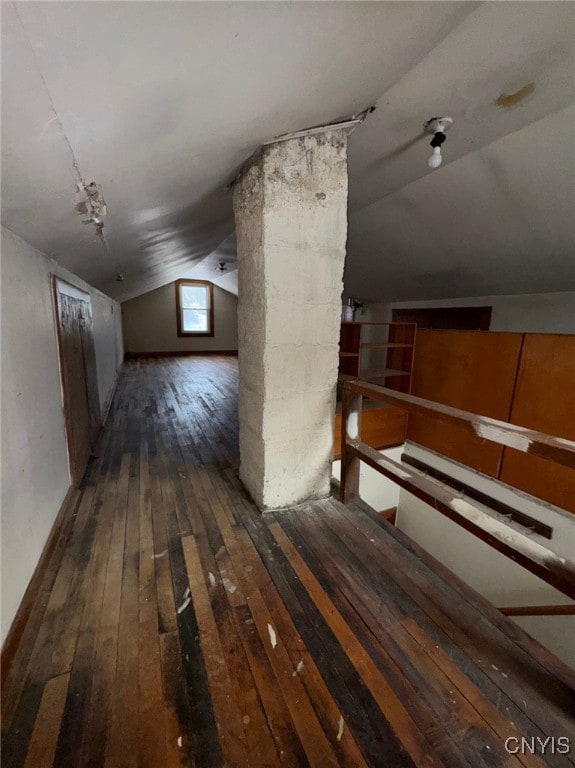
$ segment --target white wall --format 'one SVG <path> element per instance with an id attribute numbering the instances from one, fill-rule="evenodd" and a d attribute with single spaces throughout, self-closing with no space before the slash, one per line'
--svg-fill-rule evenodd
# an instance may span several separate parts
<path id="1" fill-rule="evenodd" d="M 178 337 L 175 292 L 174 282 L 122 303 L 122 312 L 124 340 L 127 353 L 194 351 L 237 350 L 237 296 L 214 285 L 214 319 L 215 335 L 211 337 Z"/>
<path id="2" fill-rule="evenodd" d="M 421 301 L 408 301 L 389 303 L 369 303 L 365 317 L 356 316 L 358 320 L 364 319 L 376 322 L 390 322 L 392 318 L 392 310 L 402 308 L 493 306 L 490 331 L 500 331 L 534 333 L 575 333 L 575 292 L 559 292 L 557 293 L 489 296 Z"/>
<path id="3" fill-rule="evenodd" d="M 61 390 L 51 276 L 55 274 L 91 294 L 100 405 L 103 413 L 112 391 L 123 356 L 119 305 L 34 249 L 7 229 L 2 228 L 1 237 L 2 274 L 1 351 L 1 452 L 1 519 L 2 584 L 1 637 L 3 642 L 29 582 L 70 484 Z"/>
<path id="4" fill-rule="evenodd" d="M 497 606 L 568 604 L 569 598 L 521 567 L 406 491 L 400 490 L 396 525 L 472 587 Z M 423 448 L 407 443 L 406 452 L 468 484 L 551 526 L 554 530 L 553 537 L 546 545 L 562 557 L 572 561 L 575 550 L 575 515 L 565 512 Z M 567 663 L 575 668 L 575 616 L 514 617 L 518 624 Z"/>

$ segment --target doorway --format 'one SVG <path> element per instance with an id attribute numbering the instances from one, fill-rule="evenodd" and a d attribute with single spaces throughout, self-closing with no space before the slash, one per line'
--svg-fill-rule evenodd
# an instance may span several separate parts
<path id="1" fill-rule="evenodd" d="M 74 286 L 54 276 L 53 280 L 64 412 L 70 471 L 72 483 L 77 486 L 82 479 L 101 425 L 98 392 L 92 316 L 90 295 Z"/>
<path id="2" fill-rule="evenodd" d="M 491 319 L 492 307 L 488 306 L 479 307 L 440 307 L 418 308 L 392 309 L 392 322 L 409 322 L 416 323 L 418 328 L 449 330 L 489 330 Z"/>

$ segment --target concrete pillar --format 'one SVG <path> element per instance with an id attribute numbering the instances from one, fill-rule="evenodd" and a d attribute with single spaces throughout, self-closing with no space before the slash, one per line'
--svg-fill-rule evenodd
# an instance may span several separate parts
<path id="1" fill-rule="evenodd" d="M 239 266 L 238 334 L 240 383 L 239 402 L 241 480 L 261 510 L 285 507 L 329 494 L 333 440 L 342 285 L 347 228 L 347 136 L 343 130 L 333 130 L 266 145 L 235 185 L 234 200 Z"/>

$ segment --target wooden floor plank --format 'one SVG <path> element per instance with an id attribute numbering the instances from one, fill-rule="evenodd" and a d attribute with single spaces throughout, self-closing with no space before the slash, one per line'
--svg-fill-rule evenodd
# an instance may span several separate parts
<path id="1" fill-rule="evenodd" d="M 211 604 L 195 541 L 190 536 L 182 538 L 182 542 L 189 580 L 190 598 L 195 608 L 199 631 L 199 639 L 206 666 L 221 746 L 224 758 L 231 765 L 242 765 L 248 763 L 248 753 L 243 716 L 237 705 L 216 622 L 212 611 Z"/>
<path id="2" fill-rule="evenodd" d="M 351 572 L 347 573 L 341 562 L 341 550 L 333 542 L 330 550 L 329 537 L 319 537 L 314 525 L 308 529 L 309 515 L 306 522 L 302 520 L 303 530 L 308 530 L 308 535 L 314 529 L 315 538 L 321 538 L 323 558 L 329 553 L 337 575 L 335 580 L 350 602 L 356 605 L 363 605 L 362 614 L 372 633 L 386 636 L 386 648 L 397 664 L 401 665 L 407 677 L 417 682 L 421 698 L 427 701 L 441 716 L 441 721 L 448 726 L 456 741 L 464 745 L 469 760 L 473 760 L 481 748 L 480 744 L 488 744 L 491 755 L 497 755 L 505 741 L 495 738 L 489 723 L 476 720 L 476 725 L 481 732 L 478 743 L 474 744 L 475 730 L 472 738 L 460 739 L 456 735 L 466 723 L 472 724 L 476 716 L 470 711 L 464 719 L 461 715 L 467 704 L 457 699 L 457 693 L 448 693 L 456 686 L 444 685 L 441 671 L 429 665 L 405 635 L 397 637 L 402 620 L 401 613 L 396 612 L 396 606 L 403 602 L 402 596 L 396 596 L 397 603 L 373 594 L 371 590 L 354 591 L 353 587 L 359 584 L 373 583 L 372 563 L 365 565 L 354 559 Z M 515 758 L 499 755 L 500 761 L 504 757 L 513 764 Z M 321 525 L 329 519 L 325 516 Z M 362 569 L 367 573 L 362 578 Z M 387 590 L 386 596 L 394 593 Z"/>
<path id="3" fill-rule="evenodd" d="M 365 561 L 378 566 L 375 572 L 376 586 L 396 594 L 407 614 L 426 627 L 437 643 L 463 664 L 484 693 L 489 695 L 493 701 L 504 702 L 513 714 L 513 720 L 525 723 L 525 727 L 540 736 L 550 732 L 558 732 L 573 725 L 572 717 L 564 715 L 575 710 L 574 689 L 548 672 L 541 665 L 534 644 L 533 655 L 526 654 L 511 642 L 507 634 L 499 631 L 478 608 L 482 599 L 461 601 L 452 596 L 458 580 L 451 574 L 449 580 L 438 580 L 433 571 L 420 559 L 406 555 L 404 547 L 397 542 L 398 531 L 390 527 L 388 536 L 379 536 L 380 524 L 366 519 L 360 521 L 352 521 L 369 532 L 372 556 Z M 359 534 L 356 538 L 356 551 L 365 559 L 365 537 Z M 332 506 L 333 515 L 350 519 L 348 510 Z M 337 529 L 340 536 L 347 536 L 351 530 L 347 526 Z M 566 668 L 562 675 L 566 681 L 573 676 Z M 539 725 L 530 718 L 534 713 L 538 713 Z M 378 536 L 375 547 L 371 541 L 374 535 Z M 550 700 L 554 700 L 557 706 L 549 708 Z"/>
<path id="4" fill-rule="evenodd" d="M 294 668 L 285 645 L 285 638 L 280 635 L 272 615 L 261 591 L 250 572 L 242 568 L 244 561 L 240 547 L 232 529 L 228 528 L 227 521 L 220 506 L 214 500 L 212 510 L 217 521 L 234 569 L 234 578 L 238 580 L 231 582 L 229 589 L 234 591 L 239 586 L 243 591 L 250 590 L 250 611 L 278 683 L 310 765 L 337 765 L 337 758 L 325 734 L 299 677 L 293 675 Z M 229 578 L 227 572 L 223 579 Z"/>
<path id="5" fill-rule="evenodd" d="M 128 502 L 123 559 L 121 601 L 117 645 L 117 656 L 114 689 L 111 703 L 109 736 L 106 744 L 105 765 L 120 768 L 136 768 L 138 752 L 137 736 L 138 732 L 138 708 L 135 704 L 134 693 L 138 687 L 138 673 L 139 659 L 137 638 L 139 629 L 139 571 L 140 533 L 140 495 L 138 466 L 140 461 L 139 452 L 133 452 L 132 457 L 128 490 Z"/>
<path id="6" fill-rule="evenodd" d="M 50 768 L 53 764 L 63 711 L 65 704 L 70 674 L 64 674 L 47 681 L 43 693 L 26 757 L 24 768 Z"/>
<path id="7" fill-rule="evenodd" d="M 314 601 L 321 609 L 322 613 L 348 654 L 354 666 L 365 681 L 375 699 L 396 732 L 401 733 L 405 744 L 416 763 L 426 761 L 430 767 L 443 765 L 440 759 L 434 756 L 432 746 L 427 743 L 417 724 L 405 709 L 399 697 L 360 642 L 311 571 L 292 542 L 284 531 L 280 523 L 271 523 L 269 527 L 278 543 L 289 558 L 300 579 Z"/>
<path id="8" fill-rule="evenodd" d="M 364 510 L 325 500 L 261 517 L 238 479 L 237 361 L 229 357 L 143 358 L 126 363 L 93 460 L 79 489 L 79 503 L 52 575 L 38 594 L 38 622 L 25 628 L 3 691 L 2 759 L 7 768 L 96 768 L 275 768 L 279 765 L 360 768 L 512 768 L 573 767 L 575 754 L 507 755 L 504 739 L 565 734 L 575 746 L 575 684 L 568 669 L 400 533 Z"/>

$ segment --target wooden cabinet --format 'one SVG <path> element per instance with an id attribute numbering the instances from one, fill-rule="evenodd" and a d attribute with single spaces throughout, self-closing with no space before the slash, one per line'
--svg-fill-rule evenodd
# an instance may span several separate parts
<path id="1" fill-rule="evenodd" d="M 381 323 L 343 322 L 341 326 L 339 368 L 340 380 L 349 377 L 357 378 L 404 392 L 410 392 L 411 377 L 416 329 L 416 323 Z"/>

